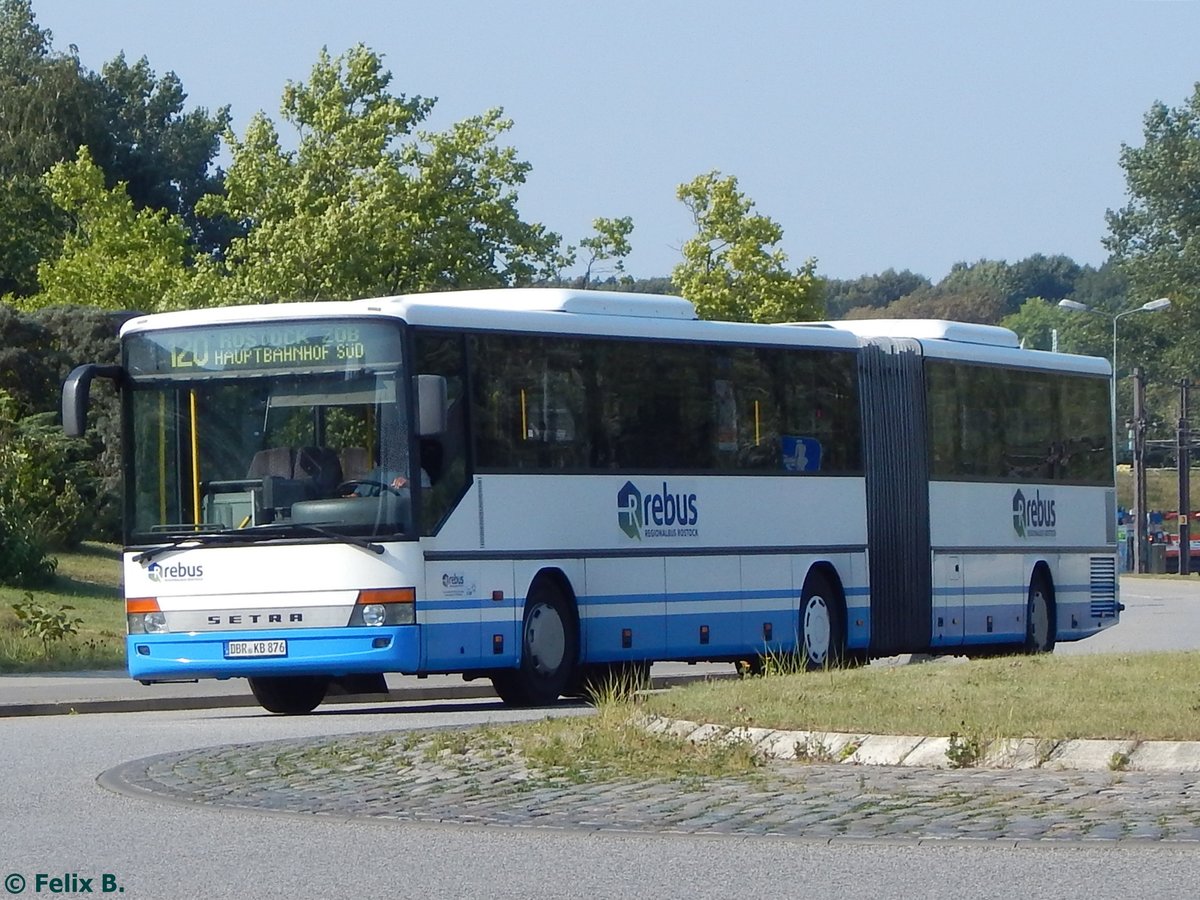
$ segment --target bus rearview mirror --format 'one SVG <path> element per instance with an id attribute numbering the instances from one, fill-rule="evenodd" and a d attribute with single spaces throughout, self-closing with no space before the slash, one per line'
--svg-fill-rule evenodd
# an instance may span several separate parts
<path id="1" fill-rule="evenodd" d="M 421 374 L 414 377 L 418 419 L 417 428 L 418 436 L 423 437 L 437 436 L 446 432 L 448 413 L 448 389 L 445 377 L 438 375 Z"/>

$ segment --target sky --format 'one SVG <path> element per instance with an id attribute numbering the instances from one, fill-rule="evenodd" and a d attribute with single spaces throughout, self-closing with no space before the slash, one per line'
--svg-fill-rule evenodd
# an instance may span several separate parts
<path id="1" fill-rule="evenodd" d="M 1105 212 L 1128 202 L 1119 155 L 1122 144 L 1141 145 L 1143 117 L 1155 101 L 1180 107 L 1200 80 L 1200 2 L 1193 0 L 914 0 L 737 0 L 509 0 L 322 0 L 32 0 L 37 24 L 52 31 L 56 50 L 76 45 L 83 65 L 96 70 L 123 50 L 130 62 L 144 56 L 158 75 L 174 70 L 188 94 L 188 108 L 230 106 L 237 134 L 259 110 L 276 120 L 284 84 L 306 79 L 322 47 L 336 55 L 361 42 L 384 56 L 396 93 L 439 98 L 429 126 L 438 129 L 498 106 L 515 122 L 507 140 L 533 168 L 517 204 L 526 221 L 539 221 L 571 243 L 589 235 L 593 218 L 631 216 L 635 227 L 625 272 L 637 278 L 669 275 L 695 225 L 675 194 L 677 186 L 711 170 L 735 176 L 744 195 L 785 230 L 782 246 L 794 268 L 815 257 L 819 274 L 839 279 L 904 268 L 939 280 L 956 262 L 1062 253 L 1092 266 L 1104 261 Z"/>

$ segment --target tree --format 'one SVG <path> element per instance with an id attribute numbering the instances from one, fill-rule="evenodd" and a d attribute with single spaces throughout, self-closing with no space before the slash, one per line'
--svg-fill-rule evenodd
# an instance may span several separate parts
<path id="1" fill-rule="evenodd" d="M 1063 352 L 1105 356 L 1109 354 L 1099 336 L 1104 322 L 1099 316 L 1084 315 L 1059 308 L 1056 303 L 1039 297 L 1027 299 L 1018 311 L 1003 318 L 999 324 L 1012 330 L 1021 338 L 1024 346 L 1030 349 L 1049 350 L 1054 349 L 1056 338 L 1058 351 Z"/>
<path id="2" fill-rule="evenodd" d="M 852 280 L 826 279 L 824 289 L 826 316 L 830 318 L 841 318 L 851 310 L 860 307 L 880 309 L 921 288 L 931 286 L 930 279 L 907 270 L 898 273 L 894 268 L 875 275 L 865 275 Z"/>
<path id="3" fill-rule="evenodd" d="M 163 210 L 180 217 L 188 228 L 192 241 L 203 251 L 222 249 L 234 233 L 230 223 L 197 215 L 194 206 L 203 195 L 220 192 L 223 176 L 211 166 L 220 148 L 220 135 L 228 128 L 231 119 L 228 105 L 211 116 L 205 108 L 184 111 L 185 91 L 174 71 L 157 78 L 145 56 L 130 66 L 122 53 L 102 67 L 100 82 L 105 98 L 105 120 L 111 135 L 106 154 L 96 162 L 105 172 L 108 187 L 123 183 L 135 207 Z M 93 147 L 93 154 L 101 153 L 104 147 Z"/>
<path id="4" fill-rule="evenodd" d="M 1103 241 L 1116 263 L 1129 280 L 1129 295 L 1124 305 L 1129 308 L 1164 295 L 1172 299 L 1172 309 L 1138 325 L 1161 332 L 1164 339 L 1181 334 L 1195 334 L 1200 325 L 1200 126 L 1200 83 L 1185 103 L 1173 109 L 1160 102 L 1154 103 L 1144 118 L 1142 146 L 1121 145 L 1120 162 L 1126 177 L 1128 203 L 1120 209 L 1106 212 L 1109 233 Z M 1154 380 L 1172 379 L 1195 372 L 1194 353 L 1187 341 L 1171 340 L 1164 357 L 1144 360 Z"/>
<path id="5" fill-rule="evenodd" d="M 94 164 L 86 147 L 81 147 L 74 162 L 56 164 L 43 179 L 55 204 L 67 213 L 74 225 L 64 239 L 61 254 L 51 262 L 42 262 L 37 270 L 42 292 L 22 302 L 26 308 L 57 305 L 84 304 L 108 310 L 138 309 L 146 312 L 173 308 L 176 296 L 183 291 L 190 274 L 187 269 L 188 231 L 180 218 L 152 208 L 136 210 L 122 183 L 110 190 L 105 188 L 103 172 Z"/>
<path id="6" fill-rule="evenodd" d="M 0 208 L 0 294 L 27 295 L 37 290 L 36 271 L 38 261 L 53 254 L 65 225 L 41 184 L 39 176 L 58 160 L 68 157 L 94 128 L 96 110 L 104 105 L 98 88 L 86 80 L 77 56 L 52 53 L 50 32 L 36 26 L 29 0 L 0 0 L 0 183 L 5 201 Z"/>
<path id="7" fill-rule="evenodd" d="M 624 272 L 624 259 L 632 250 L 628 237 L 634 227 L 631 217 L 612 219 L 600 217 L 593 220 L 594 236 L 579 240 L 580 248 L 588 253 L 588 259 L 580 286 L 586 288 L 590 286 L 593 274 L 598 271 L 595 264 L 612 260 L 611 272 L 619 274 Z"/>
<path id="8" fill-rule="evenodd" d="M 12 414 L 18 417 L 56 407 L 58 389 L 61 383 L 58 379 L 58 360 L 52 336 L 40 322 L 8 305 L 0 303 L 0 393 L 12 407 Z"/>
<path id="9" fill-rule="evenodd" d="M 1005 297 L 997 290 L 984 286 L 944 287 L 939 285 L 931 288 L 923 287 L 881 309 L 858 307 L 849 311 L 845 318 L 897 318 L 942 319 L 983 324 L 996 324 L 1004 314 L 1006 307 Z"/>
<path id="10" fill-rule="evenodd" d="M 87 463 L 88 481 L 79 490 L 89 500 L 88 539 L 115 541 L 120 540 L 121 506 L 120 410 L 119 397 L 111 381 L 99 378 L 93 384 L 86 440 L 72 440 L 75 450 Z M 118 333 L 121 325 L 136 314 L 129 312 L 111 312 L 88 306 L 44 307 L 29 317 L 47 332 L 54 351 L 46 356 L 58 366 L 53 376 L 53 392 L 37 409 L 57 411 L 62 383 L 73 367 L 83 363 L 116 364 L 120 359 Z"/>
<path id="11" fill-rule="evenodd" d="M 779 246 L 784 230 L 769 218 L 752 212 L 754 203 L 738 190 L 737 178 L 712 171 L 678 187 L 677 195 L 691 213 L 698 232 L 682 248 L 684 259 L 674 270 L 671 278 L 684 296 L 695 303 L 701 318 L 762 322 L 814 320 L 823 309 L 820 296 L 821 284 L 815 275 L 816 261 L 810 258 L 797 272 L 786 268 L 787 257 Z"/>
<path id="12" fill-rule="evenodd" d="M 1049 256 L 1037 253 L 1010 265 L 1009 269 L 1015 289 L 1009 298 L 1009 306 L 1015 310 L 1029 298 L 1039 298 L 1052 302 L 1068 297 L 1075 291 L 1084 269 L 1068 256 L 1060 254 Z"/>
<path id="13" fill-rule="evenodd" d="M 39 179 L 54 165 L 76 158 L 79 148 L 87 146 L 109 189 L 124 182 L 136 208 L 162 209 L 184 217 L 194 242 L 204 251 L 217 250 L 228 237 L 229 223 L 196 218 L 191 208 L 201 194 L 220 190 L 220 175 L 208 173 L 219 147 L 219 136 L 230 120 L 227 108 L 210 117 L 205 110 L 182 111 L 186 95 L 174 72 L 157 79 L 145 58 L 131 66 L 120 55 L 97 74 L 83 67 L 73 46 L 68 54 L 53 51 L 51 33 L 37 26 L 29 0 L 0 0 L 0 185 L 6 200 L 0 212 L 0 293 L 26 297 L 37 290 L 36 266 L 53 258 L 68 223 L 56 210 Z"/>
<path id="14" fill-rule="evenodd" d="M 390 93 L 391 77 L 376 54 L 361 44 L 334 60 L 323 50 L 306 84 L 287 84 L 280 114 L 298 133 L 298 149 L 285 152 L 273 122 L 261 114 L 253 119 L 242 138 L 226 133 L 233 152 L 223 194 L 209 194 L 197 206 L 206 215 L 222 215 L 246 228 L 244 236 L 233 239 L 222 263 L 202 265 L 198 285 L 225 302 L 271 301 L 281 299 L 342 299 L 440 288 L 521 284 L 550 273 L 561 263 L 558 236 L 519 217 L 516 192 L 531 167 L 498 141 L 512 125 L 497 109 L 472 117 L 441 133 L 416 132 L 435 101 Z"/>

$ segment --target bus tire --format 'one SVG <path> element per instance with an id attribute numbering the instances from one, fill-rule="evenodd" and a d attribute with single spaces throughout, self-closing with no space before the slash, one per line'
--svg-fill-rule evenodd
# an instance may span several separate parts
<path id="1" fill-rule="evenodd" d="M 828 576 L 820 571 L 812 571 L 805 580 L 800 606 L 797 650 L 804 668 L 810 671 L 840 666 L 846 654 L 846 616 L 841 595 Z"/>
<path id="2" fill-rule="evenodd" d="M 1029 584 L 1026 617 L 1026 637 L 1024 647 L 1025 652 L 1032 654 L 1053 652 L 1056 640 L 1056 607 L 1053 592 L 1048 575 L 1042 569 L 1036 569 Z"/>
<path id="3" fill-rule="evenodd" d="M 288 715 L 297 715 L 311 713 L 324 699 L 331 680 L 322 676 L 271 676 L 269 677 L 252 677 L 248 679 L 251 690 L 258 703 L 269 712 Z"/>
<path id="4" fill-rule="evenodd" d="M 493 672 L 492 681 L 497 694 L 506 705 L 523 707 L 550 705 L 573 686 L 579 653 L 579 637 L 573 608 L 557 586 L 547 579 L 540 579 L 535 582 L 526 599 L 521 632 L 521 656 L 518 668 Z"/>

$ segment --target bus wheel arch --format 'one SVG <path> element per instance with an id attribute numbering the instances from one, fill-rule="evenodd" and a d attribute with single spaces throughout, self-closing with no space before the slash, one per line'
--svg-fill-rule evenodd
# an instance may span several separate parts
<path id="1" fill-rule="evenodd" d="M 496 692 L 505 703 L 512 706 L 538 706 L 552 703 L 569 690 L 574 681 L 580 654 L 579 618 L 575 595 L 566 576 L 558 569 L 545 569 L 534 577 L 527 592 L 519 635 L 520 653 L 518 667 L 493 672 L 492 681 Z"/>
<path id="2" fill-rule="evenodd" d="M 1030 577 L 1027 596 L 1025 652 L 1033 654 L 1052 652 L 1056 644 L 1057 612 L 1053 580 L 1048 566 L 1045 561 L 1039 561 L 1034 567 Z"/>
<path id="3" fill-rule="evenodd" d="M 805 668 L 812 670 L 840 665 L 846 656 L 847 630 L 847 615 L 844 591 L 835 569 L 829 563 L 818 563 L 811 568 L 806 576 L 801 594 L 798 614 L 796 651 Z"/>

